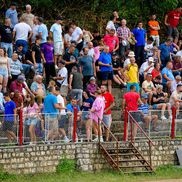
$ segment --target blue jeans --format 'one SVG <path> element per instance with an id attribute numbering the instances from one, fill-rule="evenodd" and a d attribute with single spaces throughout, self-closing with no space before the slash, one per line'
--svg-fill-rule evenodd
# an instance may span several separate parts
<path id="1" fill-rule="evenodd" d="M 38 74 L 42 75 L 43 73 L 43 67 L 42 63 L 35 63 L 37 64 L 37 68 L 35 69 L 35 73 Z"/>
<path id="2" fill-rule="evenodd" d="M 11 59 L 13 51 L 13 47 L 12 43 L 9 43 L 1 42 L 1 48 L 4 48 L 6 51 L 8 55 L 8 57 L 10 57 Z"/>
<path id="3" fill-rule="evenodd" d="M 22 53 L 25 54 L 26 54 L 26 53 L 28 49 L 28 42 L 24 40 L 17 40 L 16 43 L 15 47 L 16 45 L 16 50 L 17 50 L 19 45 L 22 45 L 23 47 Z"/>
<path id="4" fill-rule="evenodd" d="M 22 64 L 24 74 L 27 75 L 28 75 L 32 66 L 33 65 L 26 64 Z"/>

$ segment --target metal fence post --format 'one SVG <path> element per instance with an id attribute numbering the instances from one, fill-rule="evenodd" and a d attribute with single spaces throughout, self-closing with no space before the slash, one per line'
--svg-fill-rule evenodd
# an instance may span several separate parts
<path id="1" fill-rule="evenodd" d="M 171 139 L 174 139 L 175 137 L 175 126 L 176 112 L 176 108 L 174 107 L 172 107 L 172 117 L 171 130 Z"/>
<path id="2" fill-rule="evenodd" d="M 21 146 L 23 143 L 23 111 L 21 107 L 19 114 L 19 145 Z"/>
<path id="3" fill-rule="evenodd" d="M 76 137 L 78 136 L 76 136 L 77 122 L 77 118 L 78 110 L 75 106 L 74 108 L 74 112 L 73 125 L 73 142 L 76 142 Z"/>

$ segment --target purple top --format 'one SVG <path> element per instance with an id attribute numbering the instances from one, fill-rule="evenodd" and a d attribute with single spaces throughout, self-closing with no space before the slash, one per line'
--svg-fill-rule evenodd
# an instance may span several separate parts
<path id="1" fill-rule="evenodd" d="M 41 50 L 44 55 L 46 62 L 46 63 L 50 64 L 48 63 L 54 63 L 54 49 L 53 44 L 45 43 L 41 46 Z"/>
<path id="2" fill-rule="evenodd" d="M 91 84 L 90 82 L 87 86 L 87 91 L 90 93 L 94 94 L 95 93 L 97 89 L 97 85 L 95 84 Z"/>

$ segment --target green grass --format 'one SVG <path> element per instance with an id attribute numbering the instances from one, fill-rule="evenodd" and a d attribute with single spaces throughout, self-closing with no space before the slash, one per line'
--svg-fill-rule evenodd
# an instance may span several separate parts
<path id="1" fill-rule="evenodd" d="M 104 171 L 95 173 L 91 173 L 74 171 L 73 170 L 71 162 L 70 165 L 65 164 L 68 167 L 64 168 L 64 171 L 59 169 L 57 173 L 47 174 L 26 175 L 10 175 L 6 174 L 2 179 L 1 177 L 4 175 L 0 175 L 0 180 L 0 181 L 11 182 L 133 182 L 156 181 L 162 179 L 182 179 L 182 169 L 171 166 L 167 166 L 159 167 L 154 174 L 132 175 L 124 175 L 120 173 L 111 171 Z"/>

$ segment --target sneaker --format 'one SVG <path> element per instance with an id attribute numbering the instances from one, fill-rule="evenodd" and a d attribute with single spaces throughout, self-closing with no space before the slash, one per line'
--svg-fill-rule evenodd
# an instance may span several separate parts
<path id="1" fill-rule="evenodd" d="M 97 142 L 98 141 L 98 137 L 96 137 L 93 141 L 93 142 Z"/>
<path id="2" fill-rule="evenodd" d="M 161 116 L 162 121 L 163 120 L 167 120 L 168 119 L 164 116 Z"/>
<path id="3" fill-rule="evenodd" d="M 67 137 L 66 135 L 64 138 L 64 142 L 67 143 L 71 142 L 70 141 Z"/>
<path id="4" fill-rule="evenodd" d="M 153 128 L 152 131 L 155 132 L 159 132 L 159 129 L 157 128 Z"/>
<path id="5" fill-rule="evenodd" d="M 102 135 L 100 138 L 100 142 L 104 142 Z"/>
<path id="6" fill-rule="evenodd" d="M 57 65 L 55 65 L 55 69 L 58 70 L 59 69 Z"/>

